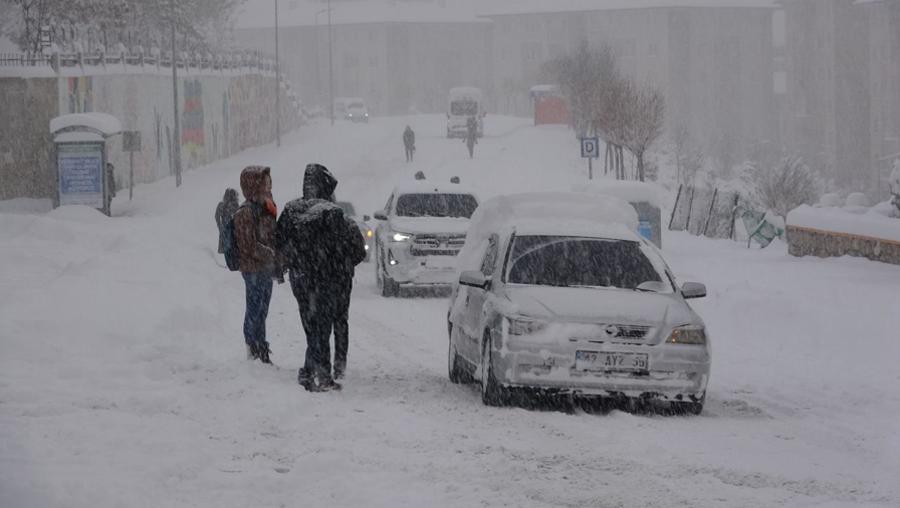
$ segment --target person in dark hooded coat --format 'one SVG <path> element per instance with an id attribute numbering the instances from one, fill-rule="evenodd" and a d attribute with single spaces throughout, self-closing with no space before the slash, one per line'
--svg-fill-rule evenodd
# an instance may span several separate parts
<path id="1" fill-rule="evenodd" d="M 226 224 L 232 217 L 239 207 L 239 199 L 237 191 L 233 188 L 229 188 L 225 191 L 223 199 L 217 206 L 215 213 L 215 219 L 219 234 L 218 249 L 218 253 L 224 254 L 224 229 Z"/>
<path id="2" fill-rule="evenodd" d="M 298 374 L 298 382 L 311 391 L 341 389 L 335 378 L 342 378 L 346 366 L 349 339 L 348 314 L 355 266 L 365 259 L 365 241 L 355 222 L 334 203 L 334 191 L 338 182 L 323 165 L 311 164 L 306 167 L 303 185 L 303 198 L 289 202 L 278 220 L 276 234 L 278 250 L 290 274 L 291 287 L 298 304 L 301 320 L 307 339 L 306 361 Z M 335 357 L 333 374 L 329 342 L 333 329 L 335 337 Z"/>

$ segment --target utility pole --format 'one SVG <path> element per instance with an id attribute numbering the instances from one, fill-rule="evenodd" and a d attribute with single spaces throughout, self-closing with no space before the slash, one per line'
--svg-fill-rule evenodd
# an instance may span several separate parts
<path id="1" fill-rule="evenodd" d="M 333 65 L 333 45 L 332 22 L 331 0 L 328 0 L 327 9 L 328 7 L 328 26 L 329 48 L 329 89 L 331 126 L 333 126 L 335 122 L 334 107 L 334 88 Z"/>
<path id="2" fill-rule="evenodd" d="M 175 0 L 170 0 L 171 28 L 171 59 L 173 82 L 174 127 L 173 140 L 172 146 L 174 169 L 176 180 L 176 187 L 180 187 L 182 180 L 181 155 L 181 144 L 180 123 L 178 101 L 178 86 L 177 69 L 176 46 L 176 29 Z"/>
<path id="3" fill-rule="evenodd" d="M 278 0 L 274 0 L 275 8 L 275 62 L 276 80 L 275 103 L 276 135 L 276 146 L 281 147 L 281 118 L 280 95 L 280 70 L 279 47 L 279 34 L 278 11 Z"/>

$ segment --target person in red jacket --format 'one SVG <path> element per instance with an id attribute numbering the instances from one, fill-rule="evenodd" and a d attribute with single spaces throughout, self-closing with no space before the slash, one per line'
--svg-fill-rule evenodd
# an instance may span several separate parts
<path id="1" fill-rule="evenodd" d="M 282 280 L 275 248 L 275 233 L 277 209 L 271 195 L 272 183 L 269 167 L 251 166 L 243 170 L 240 177 L 241 190 L 246 200 L 233 215 L 235 239 L 239 256 L 239 269 L 245 281 L 246 308 L 243 331 L 249 358 L 259 359 L 264 363 L 270 363 L 270 346 L 266 339 L 266 321 L 273 288 L 273 279 Z"/>

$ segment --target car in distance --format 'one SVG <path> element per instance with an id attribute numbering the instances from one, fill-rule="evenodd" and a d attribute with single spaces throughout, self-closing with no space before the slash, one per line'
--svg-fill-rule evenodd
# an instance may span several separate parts
<path id="1" fill-rule="evenodd" d="M 456 183 L 437 184 L 423 179 L 394 188 L 383 210 L 375 212 L 374 217 L 378 222 L 375 233 L 375 265 L 377 285 L 384 297 L 398 296 L 401 286 L 448 286 L 456 280 L 456 258 L 464 244 L 470 218 L 478 206 L 478 200 L 475 194 Z"/>
<path id="2" fill-rule="evenodd" d="M 448 318 L 449 341 L 448 364 L 450 381 L 480 380 L 483 403 L 493 406 L 508 402 L 515 393 L 568 394 L 579 397 L 654 399 L 669 401 L 677 411 L 700 414 L 704 404 L 711 363 L 710 341 L 703 321 L 688 304 L 688 299 L 704 297 L 707 289 L 699 283 L 678 284 L 656 248 L 636 233 L 637 217 L 629 204 L 612 197 L 600 198 L 574 193 L 542 193 L 495 198 L 483 204 L 475 215 L 460 260 L 460 276 L 452 294 Z"/>
<path id="3" fill-rule="evenodd" d="M 357 215 L 354 205 L 348 201 L 337 201 L 336 203 L 343 211 L 345 216 L 352 218 L 357 224 L 362 235 L 365 240 L 366 257 L 365 261 L 368 262 L 371 258 L 372 247 L 374 243 L 374 231 L 367 223 L 372 219 L 367 215 L 360 217 Z"/>

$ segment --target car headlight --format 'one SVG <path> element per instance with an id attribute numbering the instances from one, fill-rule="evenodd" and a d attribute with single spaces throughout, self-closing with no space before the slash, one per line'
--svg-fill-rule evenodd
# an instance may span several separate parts
<path id="1" fill-rule="evenodd" d="M 396 242 L 402 242 L 409 241 L 412 237 L 412 235 L 404 233 L 396 232 L 395 232 L 392 238 Z"/>
<path id="2" fill-rule="evenodd" d="M 702 345 L 706 344 L 706 338 L 705 329 L 701 327 L 691 326 L 683 326 L 674 329 L 666 341 L 666 343 L 673 344 L 696 345 Z"/>
<path id="3" fill-rule="evenodd" d="M 507 321 L 509 322 L 508 331 L 509 335 L 517 335 L 517 336 L 534 334 L 546 328 L 547 324 L 546 322 L 520 318 L 511 318 Z"/>
<path id="4" fill-rule="evenodd" d="M 374 235 L 373 231 L 370 229 L 369 228 L 366 232 L 366 237 L 368 238 L 372 238 Z"/>

